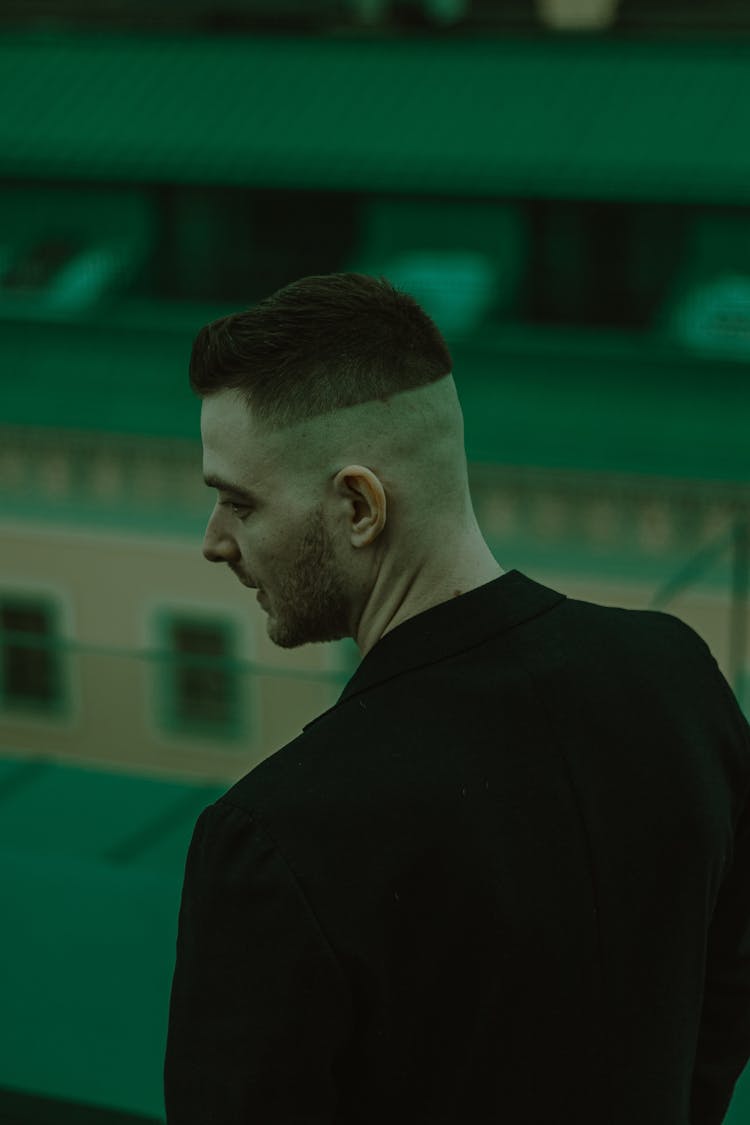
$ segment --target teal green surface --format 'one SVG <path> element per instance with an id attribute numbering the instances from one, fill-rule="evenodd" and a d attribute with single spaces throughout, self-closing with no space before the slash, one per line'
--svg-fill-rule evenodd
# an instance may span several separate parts
<path id="1" fill-rule="evenodd" d="M 3 998 L 3 1019 L 0 1023 L 0 1086 L 163 1116 L 162 1070 L 180 893 L 186 853 L 195 820 L 202 809 L 227 789 L 227 785 L 197 787 L 57 765 L 0 759 L 0 873 L 4 913 L 14 924 L 3 928 L 0 988 Z"/>
<path id="2" fill-rule="evenodd" d="M 467 194 L 546 195 L 552 186 L 559 197 L 748 201 L 750 197 L 750 147 L 746 143 L 750 86 L 750 45 L 747 41 L 675 42 L 576 36 L 347 39 L 261 36 L 196 37 L 165 33 L 53 34 L 5 31 L 0 46 L 0 102 L 13 110 L 0 116 L 0 148 L 5 176 L 281 186 Z"/>

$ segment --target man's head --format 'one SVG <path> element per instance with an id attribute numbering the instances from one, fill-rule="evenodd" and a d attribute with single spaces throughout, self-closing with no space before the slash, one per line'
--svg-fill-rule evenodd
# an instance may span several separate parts
<path id="1" fill-rule="evenodd" d="M 384 632 L 427 605 L 439 574 L 459 581 L 458 565 L 476 546 L 477 529 L 469 492 L 461 410 L 451 372 L 451 356 L 436 326 L 409 295 L 397 292 L 386 280 L 351 273 L 301 279 L 244 313 L 234 314 L 203 328 L 194 342 L 190 371 L 192 388 L 203 398 L 201 421 L 206 482 L 219 493 L 205 533 L 204 554 L 211 561 L 226 562 L 243 583 L 259 589 L 271 639 L 283 648 L 353 636 L 365 652 Z"/>

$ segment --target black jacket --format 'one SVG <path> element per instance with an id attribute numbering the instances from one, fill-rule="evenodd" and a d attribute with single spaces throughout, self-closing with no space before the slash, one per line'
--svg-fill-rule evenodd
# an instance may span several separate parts
<path id="1" fill-rule="evenodd" d="M 552 1125 L 719 1125 L 750 1052 L 750 729 L 705 642 L 672 614 L 605 607 L 561 595 L 515 571 L 407 620 L 374 644 L 335 705 L 201 812 L 186 860 L 165 1062 L 167 1125 Z"/>

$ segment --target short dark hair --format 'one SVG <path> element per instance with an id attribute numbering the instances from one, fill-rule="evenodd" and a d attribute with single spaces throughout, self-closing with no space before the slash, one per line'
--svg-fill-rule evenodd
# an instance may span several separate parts
<path id="1" fill-rule="evenodd" d="M 412 296 L 396 289 L 386 278 L 351 272 L 308 276 L 287 285 L 248 310 L 227 315 L 202 327 L 193 343 L 189 368 L 191 389 L 201 398 L 224 389 L 238 389 L 258 420 L 274 431 L 306 419 L 429 384 L 452 372 L 452 356 L 437 326 Z"/>

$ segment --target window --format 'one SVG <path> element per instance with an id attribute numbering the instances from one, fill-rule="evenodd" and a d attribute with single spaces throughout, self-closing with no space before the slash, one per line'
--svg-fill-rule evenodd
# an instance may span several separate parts
<path id="1" fill-rule="evenodd" d="M 166 622 L 166 635 L 169 657 L 166 664 L 166 681 L 167 725 L 182 732 L 230 737 L 240 733 L 240 672 L 235 663 L 236 658 L 232 626 L 225 623 L 180 616 L 170 616 Z"/>
<path id="2" fill-rule="evenodd" d="M 4 708 L 42 713 L 55 713 L 62 709 L 62 661 L 55 612 L 50 604 L 42 600 L 4 596 L 0 600 L 0 694 Z"/>

